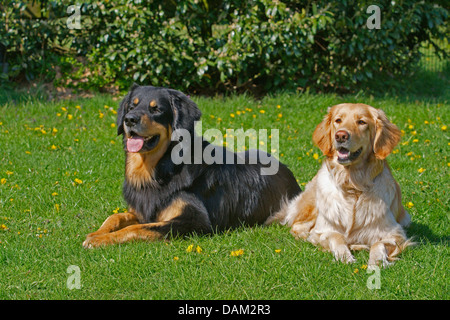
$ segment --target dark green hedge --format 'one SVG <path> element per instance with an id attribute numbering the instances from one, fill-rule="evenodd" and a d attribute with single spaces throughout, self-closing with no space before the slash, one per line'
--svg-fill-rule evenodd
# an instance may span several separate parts
<path id="1" fill-rule="evenodd" d="M 57 76 L 59 82 L 81 80 L 78 85 L 102 87 L 113 83 L 125 89 L 132 82 L 171 87 L 190 92 L 201 91 L 258 90 L 265 92 L 276 89 L 296 89 L 310 87 L 320 90 L 351 90 L 356 86 L 380 74 L 405 75 L 420 57 L 419 46 L 423 41 L 443 38 L 448 30 L 446 24 L 448 12 L 438 4 L 432 2 L 402 1 L 327 1 L 217 0 L 145 1 L 134 0 L 86 1 L 81 8 L 81 30 L 69 30 L 66 25 L 68 7 L 73 1 L 40 1 L 31 8 L 32 1 L 3 1 L 0 7 L 2 14 L 0 21 L 0 56 L 3 69 L 2 79 L 7 81 L 43 77 L 50 79 Z M 381 8 L 381 29 L 367 29 L 366 22 L 371 14 L 365 11 L 373 3 Z"/>

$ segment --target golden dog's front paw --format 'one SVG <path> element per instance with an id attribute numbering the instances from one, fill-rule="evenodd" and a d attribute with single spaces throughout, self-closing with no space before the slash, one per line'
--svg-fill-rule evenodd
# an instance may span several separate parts
<path id="1" fill-rule="evenodd" d="M 340 245 L 334 250 L 333 251 L 334 256 L 336 260 L 347 264 L 356 262 L 356 260 L 355 259 L 346 245 Z"/>

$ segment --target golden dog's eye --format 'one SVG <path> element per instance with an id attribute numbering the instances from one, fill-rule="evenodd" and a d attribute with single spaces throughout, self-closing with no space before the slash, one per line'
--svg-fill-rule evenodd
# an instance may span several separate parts
<path id="1" fill-rule="evenodd" d="M 359 120 L 358 123 L 359 125 L 363 125 L 367 123 L 366 122 L 362 120 Z"/>
<path id="2" fill-rule="evenodd" d="M 338 118 L 338 119 L 335 120 L 335 123 L 339 123 L 338 124 L 342 122 L 342 120 Z"/>

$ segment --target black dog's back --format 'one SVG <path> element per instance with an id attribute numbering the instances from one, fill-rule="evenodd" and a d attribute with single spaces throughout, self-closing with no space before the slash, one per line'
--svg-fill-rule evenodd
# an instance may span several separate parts
<path id="1" fill-rule="evenodd" d="M 270 216 L 278 211 L 284 201 L 291 199 L 300 193 L 301 189 L 291 171 L 283 164 L 273 157 L 261 151 L 254 150 L 236 154 L 220 146 L 215 148 L 223 148 L 224 162 L 227 154 L 233 153 L 234 163 L 213 164 L 209 165 L 203 164 L 196 168 L 197 173 L 193 173 L 196 177 L 195 181 L 189 191 L 195 194 L 203 203 L 207 210 L 213 230 L 219 231 L 244 225 L 251 226 L 264 223 Z M 277 171 L 272 174 L 262 174 L 262 169 L 270 167 L 277 161 Z M 261 155 L 265 160 L 270 159 L 270 163 L 262 162 Z M 245 163 L 239 164 L 238 160 Z"/>

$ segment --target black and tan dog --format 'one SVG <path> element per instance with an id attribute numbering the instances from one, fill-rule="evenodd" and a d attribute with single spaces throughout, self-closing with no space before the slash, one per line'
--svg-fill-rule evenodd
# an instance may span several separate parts
<path id="1" fill-rule="evenodd" d="M 264 223 L 271 215 L 279 210 L 283 201 L 291 199 L 301 192 L 296 180 L 290 170 L 279 162 L 278 173 L 271 175 L 262 175 L 260 169 L 266 165 L 259 161 L 253 164 L 233 164 L 221 163 L 207 164 L 203 161 L 194 161 L 195 154 L 188 156 L 192 161 L 176 164 L 172 158 L 173 150 L 181 141 L 172 137 L 176 129 L 183 129 L 191 134 L 192 144 L 196 138 L 201 140 L 201 152 L 211 144 L 194 134 L 194 122 L 200 119 L 201 113 L 195 103 L 182 93 L 171 89 L 134 85 L 120 104 L 117 121 L 118 135 L 123 134 L 126 155 L 125 180 L 123 187 L 123 194 L 128 206 L 128 212 L 115 214 L 107 218 L 98 230 L 88 235 L 82 246 L 89 248 L 135 240 L 150 240 L 163 239 L 169 235 L 180 235 L 192 233 L 209 233 L 243 225 L 250 226 Z M 216 146 L 216 151 L 223 151 L 223 158 L 230 156 L 230 150 Z M 248 159 L 250 153 L 243 154 Z M 232 153 L 235 160 L 238 154 Z"/>

